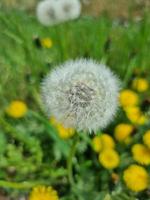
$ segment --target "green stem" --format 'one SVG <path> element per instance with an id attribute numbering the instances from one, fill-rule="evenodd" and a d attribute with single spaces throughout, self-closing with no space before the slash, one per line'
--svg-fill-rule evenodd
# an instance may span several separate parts
<path id="1" fill-rule="evenodd" d="M 35 186 L 40 185 L 43 183 L 32 182 L 28 182 L 26 181 L 18 183 L 16 182 L 12 182 L 1 180 L 0 181 L 0 187 L 6 188 L 21 189 L 29 189 Z"/>
<path id="2" fill-rule="evenodd" d="M 136 59 L 133 59 L 127 68 L 125 74 L 123 82 L 123 87 L 127 86 L 128 81 L 130 80 L 136 65 Z"/>
<path id="3" fill-rule="evenodd" d="M 68 157 L 67 164 L 68 175 L 68 179 L 70 183 L 70 185 L 74 185 L 73 169 L 73 162 L 72 161 L 74 157 L 76 152 L 76 148 L 78 141 L 78 136 L 76 132 L 76 137 L 73 143 Z"/>

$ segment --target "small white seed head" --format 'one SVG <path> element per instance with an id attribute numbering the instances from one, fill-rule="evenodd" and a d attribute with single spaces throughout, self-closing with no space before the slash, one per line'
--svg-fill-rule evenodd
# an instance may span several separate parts
<path id="1" fill-rule="evenodd" d="M 75 19 L 79 17 L 81 13 L 81 4 L 79 0 L 57 0 L 57 9 L 59 14 L 58 17 L 60 21 L 64 21 L 71 20 Z"/>
<path id="2" fill-rule="evenodd" d="M 37 17 L 40 23 L 46 26 L 47 26 L 51 25 L 56 24 L 58 19 L 57 20 L 56 5 L 56 1 L 54 0 L 45 0 L 43 1 L 42 1 L 38 3 L 36 11 Z"/>
<path id="3" fill-rule="evenodd" d="M 78 18 L 81 12 L 81 4 L 79 0 L 44 0 L 38 3 L 36 11 L 37 17 L 40 23 L 46 26 L 48 26 L 61 23 L 62 22 L 69 20 L 72 20 Z"/>

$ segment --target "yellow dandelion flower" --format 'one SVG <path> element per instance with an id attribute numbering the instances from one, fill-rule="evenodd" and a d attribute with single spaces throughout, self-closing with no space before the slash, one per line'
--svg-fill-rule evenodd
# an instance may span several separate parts
<path id="1" fill-rule="evenodd" d="M 45 39 L 41 39 L 41 43 L 42 47 L 47 48 L 51 48 L 53 44 L 52 40 L 49 38 L 43 38 Z"/>
<path id="2" fill-rule="evenodd" d="M 94 151 L 97 152 L 103 151 L 101 150 L 108 148 L 106 149 L 110 148 L 114 148 L 115 147 L 115 143 L 113 139 L 110 135 L 106 134 L 102 134 L 98 136 L 96 136 L 94 137 L 92 142 Z"/>
<path id="3" fill-rule="evenodd" d="M 75 134 L 75 130 L 71 128 L 66 128 L 61 124 L 57 125 L 57 127 L 59 136 L 63 139 L 67 139 L 71 137 Z"/>
<path id="4" fill-rule="evenodd" d="M 102 150 L 101 137 L 99 136 L 95 136 L 92 141 L 92 145 L 95 152 L 100 152 Z"/>
<path id="5" fill-rule="evenodd" d="M 138 106 L 131 106 L 133 107 L 129 107 L 125 108 L 125 111 L 126 115 L 131 122 L 135 124 L 142 125 L 146 123 L 148 119 L 147 118 L 142 112 Z"/>
<path id="6" fill-rule="evenodd" d="M 150 148 L 150 130 L 146 131 L 146 132 L 143 137 L 143 141 L 145 145 L 149 148 Z"/>
<path id="7" fill-rule="evenodd" d="M 137 90 L 139 92 L 144 92 L 148 90 L 149 86 L 149 84 L 147 80 L 143 78 L 137 78 L 133 81 L 132 85 L 133 89 Z"/>
<path id="8" fill-rule="evenodd" d="M 10 116 L 14 118 L 20 118 L 24 116 L 27 112 L 28 108 L 27 110 L 27 106 L 23 101 L 19 101 L 15 100 L 17 101 L 12 101 L 8 107 L 6 109 L 6 113 Z"/>
<path id="9" fill-rule="evenodd" d="M 54 117 L 51 117 L 50 120 L 51 124 L 56 127 L 56 128 L 58 132 L 59 137 L 63 139 L 67 139 L 71 137 L 75 134 L 75 130 L 72 128 L 67 128 L 62 125 L 62 124 L 57 121 L 56 120 Z"/>
<path id="10" fill-rule="evenodd" d="M 139 119 L 137 123 L 139 125 L 143 125 L 148 122 L 148 120 L 147 116 L 146 116 L 143 114 L 142 114 Z"/>
<path id="11" fill-rule="evenodd" d="M 108 169 L 112 169 L 118 167 L 120 160 L 119 154 L 117 153 L 118 152 L 112 149 L 106 149 L 102 151 L 99 156 L 99 162 L 101 163 L 104 168 Z"/>
<path id="12" fill-rule="evenodd" d="M 120 104 L 124 107 L 137 105 L 139 100 L 139 98 L 137 94 L 133 91 L 128 89 L 121 91 L 119 99 L 120 99 Z"/>
<path id="13" fill-rule="evenodd" d="M 29 197 L 29 200 L 59 200 L 59 198 L 56 189 L 55 191 L 52 187 L 38 186 L 34 188 L 33 189 Z"/>
<path id="14" fill-rule="evenodd" d="M 130 166 L 124 171 L 123 176 L 123 178 L 128 188 L 132 190 L 132 191 L 139 192 L 146 189 L 148 187 L 149 177 L 147 171 L 142 167 L 134 164 Z"/>
<path id="15" fill-rule="evenodd" d="M 133 159 L 139 163 L 145 165 L 149 165 L 150 163 L 150 149 L 149 149 L 145 146 L 142 144 L 137 144 L 133 145 L 132 149 Z"/>
<path id="16" fill-rule="evenodd" d="M 114 137 L 115 135 L 116 140 L 120 142 L 125 141 L 125 139 L 126 139 L 130 136 L 134 129 L 134 126 L 130 124 L 122 123 L 120 124 L 118 124 L 115 128 L 114 133 Z"/>

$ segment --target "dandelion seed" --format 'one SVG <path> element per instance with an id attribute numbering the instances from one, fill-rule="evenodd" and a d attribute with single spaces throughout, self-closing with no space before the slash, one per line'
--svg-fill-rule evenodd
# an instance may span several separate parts
<path id="1" fill-rule="evenodd" d="M 103 64 L 99 64 L 92 60 L 80 59 L 73 61 L 68 61 L 51 72 L 44 80 L 42 84 L 42 90 L 43 102 L 49 117 L 53 116 L 61 123 L 66 127 L 74 128 L 78 130 L 90 131 L 95 131 L 100 128 L 104 128 L 113 118 L 116 112 L 118 105 L 119 82 L 115 75 Z"/>

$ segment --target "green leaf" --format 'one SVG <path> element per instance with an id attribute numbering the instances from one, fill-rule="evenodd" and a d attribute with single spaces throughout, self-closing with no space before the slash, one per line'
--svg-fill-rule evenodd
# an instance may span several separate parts
<path id="1" fill-rule="evenodd" d="M 109 195 L 111 194 L 107 194 L 104 198 L 104 200 L 112 200 L 111 196 Z"/>

